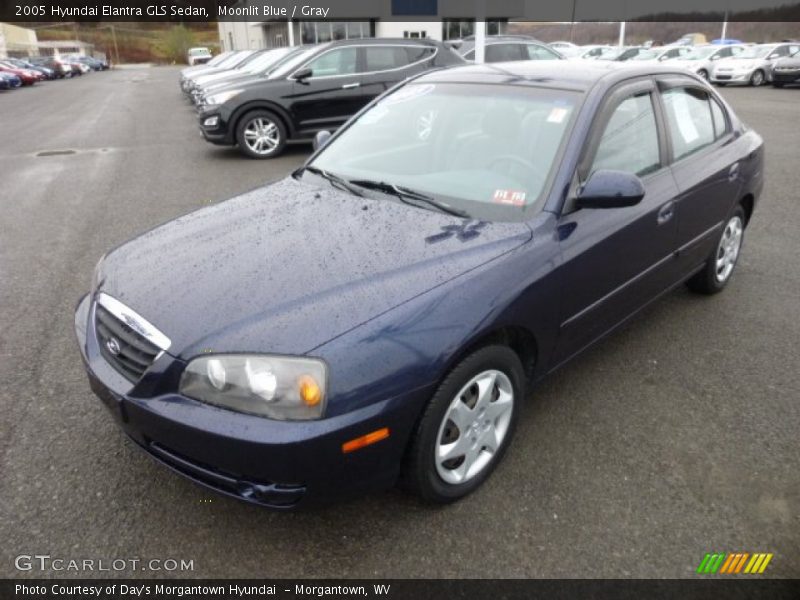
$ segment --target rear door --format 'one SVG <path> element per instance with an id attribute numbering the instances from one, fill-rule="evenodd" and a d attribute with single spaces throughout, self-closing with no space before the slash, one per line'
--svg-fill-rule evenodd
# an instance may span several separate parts
<path id="1" fill-rule="evenodd" d="M 704 262 L 712 250 L 724 221 L 738 197 L 742 186 L 741 165 L 737 162 L 741 150 L 736 146 L 727 112 L 720 102 L 703 86 L 690 79 L 678 76 L 659 78 L 660 97 L 663 104 L 671 163 L 671 169 L 680 192 L 676 200 L 678 258 L 682 270 L 687 273 Z"/>
<path id="2" fill-rule="evenodd" d="M 307 68 L 312 69 L 312 75 L 302 80 L 293 80 L 290 110 L 300 137 L 312 136 L 316 132 L 322 130 L 335 130 L 359 109 L 361 100 L 358 91 L 362 77 L 359 60 L 359 46 L 342 46 L 329 49 L 312 58 L 295 72 Z"/>
<path id="3" fill-rule="evenodd" d="M 571 210 L 569 200 L 558 226 L 564 263 L 560 269 L 563 284 L 561 325 L 555 355 L 556 364 L 562 362 L 608 331 L 672 284 L 676 280 L 675 262 L 676 224 L 673 201 L 677 193 L 677 187 L 668 165 L 667 149 L 663 132 L 663 121 L 654 81 L 648 78 L 619 87 L 610 94 L 598 116 L 576 176 L 576 188 L 598 169 L 622 170 L 639 176 L 647 192 L 639 204 L 624 208 Z"/>

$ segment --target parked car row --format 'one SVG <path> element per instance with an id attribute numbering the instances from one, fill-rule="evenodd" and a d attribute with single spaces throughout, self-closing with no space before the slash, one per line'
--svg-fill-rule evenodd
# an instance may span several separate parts
<path id="1" fill-rule="evenodd" d="M 755 86 L 770 83 L 777 87 L 800 82 L 800 42 L 788 42 L 764 44 L 747 44 L 732 40 L 717 40 L 712 44 L 692 45 L 677 42 L 667 46 L 632 46 L 626 47 L 606 45 L 577 46 L 568 42 L 554 42 L 549 46 L 572 60 L 606 60 L 629 61 L 634 65 L 649 62 L 682 66 L 717 85 L 741 84 Z"/>
<path id="2" fill-rule="evenodd" d="M 0 61 L 0 90 L 7 90 L 14 89 L 24 86 L 30 86 L 42 81 L 76 77 L 92 71 L 108 70 L 109 66 L 106 61 L 85 56 L 62 56 L 58 58 L 51 57 L 7 58 Z"/>

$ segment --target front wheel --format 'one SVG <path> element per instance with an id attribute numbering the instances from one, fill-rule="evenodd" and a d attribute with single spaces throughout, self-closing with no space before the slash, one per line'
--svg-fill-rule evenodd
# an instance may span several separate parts
<path id="1" fill-rule="evenodd" d="M 466 358 L 454 368 L 440 385 L 425 410 L 417 426 L 404 464 L 403 483 L 427 501 L 438 503 L 449 503 L 464 497 L 479 487 L 489 476 L 500 461 L 512 438 L 524 390 L 524 372 L 517 354 L 506 346 L 494 345 L 480 349 Z"/>
<path id="2" fill-rule="evenodd" d="M 734 271 L 740 252 L 743 238 L 745 223 L 745 215 L 741 205 L 737 207 L 725 225 L 719 239 L 714 252 L 709 258 L 703 269 L 688 280 L 687 284 L 692 291 L 705 294 L 714 294 L 719 292 L 726 286 Z"/>
<path id="3" fill-rule="evenodd" d="M 702 79 L 707 80 L 708 80 L 709 76 L 708 72 L 704 69 L 702 69 L 697 72 L 697 73 Z"/>
<path id="4" fill-rule="evenodd" d="M 286 144 L 286 130 L 281 120 L 272 112 L 260 110 L 248 113 L 240 121 L 237 127 L 236 136 L 237 144 L 241 152 L 248 157 L 259 159 L 272 158 L 281 154 Z"/>
<path id="5" fill-rule="evenodd" d="M 761 86 L 764 82 L 765 78 L 764 76 L 764 72 L 760 70 L 756 70 L 751 76 L 750 81 L 750 85 L 754 87 Z"/>

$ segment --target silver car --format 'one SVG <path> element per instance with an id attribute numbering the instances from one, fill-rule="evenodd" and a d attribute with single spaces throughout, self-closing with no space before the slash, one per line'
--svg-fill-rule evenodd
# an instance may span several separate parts
<path id="1" fill-rule="evenodd" d="M 663 63 L 685 68 L 699 75 L 704 79 L 709 79 L 712 69 L 716 62 L 726 58 L 736 56 L 747 48 L 745 45 L 738 44 L 734 45 L 709 45 L 692 47 L 689 53 L 677 58 L 665 61 Z"/>
<path id="2" fill-rule="evenodd" d="M 772 80 L 772 73 L 775 61 L 780 58 L 789 56 L 800 49 L 800 43 L 795 43 L 765 44 L 747 47 L 744 51 L 733 57 L 717 61 L 712 69 L 710 81 L 718 85 L 739 84 L 758 86 Z"/>

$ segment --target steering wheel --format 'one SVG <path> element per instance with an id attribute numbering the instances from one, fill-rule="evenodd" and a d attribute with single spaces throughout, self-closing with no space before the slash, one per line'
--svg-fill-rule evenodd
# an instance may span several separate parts
<path id="1" fill-rule="evenodd" d="M 522 181 L 529 181 L 531 173 L 540 181 L 544 180 L 544 174 L 540 166 L 517 155 L 513 154 L 506 154 L 495 157 L 487 164 L 491 168 L 500 163 L 504 163 L 523 169 L 524 177 L 518 178 Z M 509 171 L 508 175 L 513 176 Z"/>

